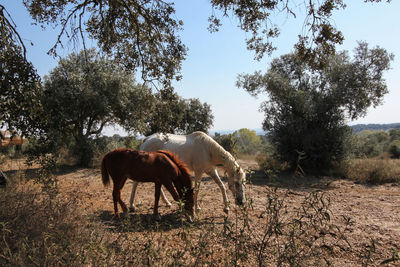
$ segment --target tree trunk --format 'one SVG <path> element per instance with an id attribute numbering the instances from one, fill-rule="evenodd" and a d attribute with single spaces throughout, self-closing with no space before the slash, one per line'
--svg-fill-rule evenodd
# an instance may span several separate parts
<path id="1" fill-rule="evenodd" d="M 93 152 L 93 148 L 89 139 L 83 135 L 80 135 L 75 138 L 76 142 L 76 144 L 74 150 L 78 158 L 78 163 L 77 161 L 78 166 L 85 167 L 89 167 L 89 165 L 92 159 L 94 154 Z"/>

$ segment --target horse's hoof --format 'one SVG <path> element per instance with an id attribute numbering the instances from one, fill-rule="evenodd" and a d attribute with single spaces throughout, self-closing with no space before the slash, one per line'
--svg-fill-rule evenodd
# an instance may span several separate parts
<path id="1" fill-rule="evenodd" d="M 200 207 L 196 207 L 195 211 L 196 209 L 196 213 L 200 212 L 201 210 L 201 208 Z"/>
<path id="2" fill-rule="evenodd" d="M 166 203 L 166 205 L 168 208 L 172 207 L 172 204 L 170 203 Z"/>
<path id="3" fill-rule="evenodd" d="M 136 209 L 134 207 L 130 207 L 129 210 L 129 212 L 136 212 Z"/>
<path id="4" fill-rule="evenodd" d="M 226 209 L 225 207 L 223 211 L 228 215 L 229 214 L 229 210 L 230 210 L 227 206 Z"/>

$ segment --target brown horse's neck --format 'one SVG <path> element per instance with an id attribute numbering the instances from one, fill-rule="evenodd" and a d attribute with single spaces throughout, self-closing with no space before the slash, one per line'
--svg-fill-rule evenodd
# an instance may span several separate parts
<path id="1" fill-rule="evenodd" d="M 179 171 L 179 175 L 177 177 L 177 183 L 176 185 L 174 180 L 175 187 L 176 186 L 181 192 L 185 187 L 187 191 L 188 190 L 192 188 L 192 181 L 191 176 L 188 169 L 184 163 L 174 154 L 168 151 L 160 150 L 159 149 L 158 153 L 161 153 L 165 155 L 175 164 Z"/>

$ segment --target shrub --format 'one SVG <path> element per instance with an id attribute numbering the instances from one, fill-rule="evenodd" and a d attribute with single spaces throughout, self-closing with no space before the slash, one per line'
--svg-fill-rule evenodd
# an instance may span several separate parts
<path id="1" fill-rule="evenodd" d="M 282 171 L 286 170 L 288 166 L 287 165 L 286 163 L 282 163 L 274 157 L 269 155 L 263 154 L 258 154 L 256 157 L 256 162 L 257 162 L 260 169 L 260 170 L 264 171 L 268 178 L 272 175 L 275 175 Z"/>
<path id="2" fill-rule="evenodd" d="M 342 166 L 343 175 L 347 178 L 361 183 L 378 184 L 388 183 L 393 182 L 400 182 L 400 164 L 399 160 L 389 159 L 353 159 L 345 162 Z"/>
<path id="3" fill-rule="evenodd" d="M 218 133 L 215 133 L 214 140 L 219 143 L 225 150 L 234 155 L 236 155 L 237 151 L 237 148 L 236 143 L 237 145 L 237 140 L 234 138 L 232 134 L 224 134 L 222 135 Z"/>
<path id="4" fill-rule="evenodd" d="M 389 153 L 390 153 L 392 158 L 398 158 L 396 159 L 400 158 L 400 140 L 395 140 L 391 142 L 389 146 Z"/>

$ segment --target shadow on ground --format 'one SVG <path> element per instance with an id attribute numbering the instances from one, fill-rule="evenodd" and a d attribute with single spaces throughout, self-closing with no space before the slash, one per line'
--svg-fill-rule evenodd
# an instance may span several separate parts
<path id="1" fill-rule="evenodd" d="M 159 232 L 166 232 L 171 230 L 180 228 L 185 225 L 196 225 L 202 222 L 189 223 L 183 215 L 178 212 L 163 214 L 157 219 L 152 213 L 144 214 L 136 212 L 131 212 L 125 215 L 121 214 L 121 219 L 116 219 L 111 211 L 103 210 L 91 215 L 89 215 L 93 221 L 101 222 L 109 231 L 118 233 L 135 232 L 146 232 L 150 231 Z"/>
<path id="2" fill-rule="evenodd" d="M 332 183 L 340 178 L 333 177 L 327 176 L 319 176 L 305 175 L 303 176 L 295 175 L 292 173 L 285 173 L 273 175 L 266 175 L 264 171 L 256 170 L 246 176 L 246 178 L 248 183 L 258 186 L 266 186 L 292 190 L 297 191 L 307 191 L 324 190 L 328 190 L 333 189 Z"/>

